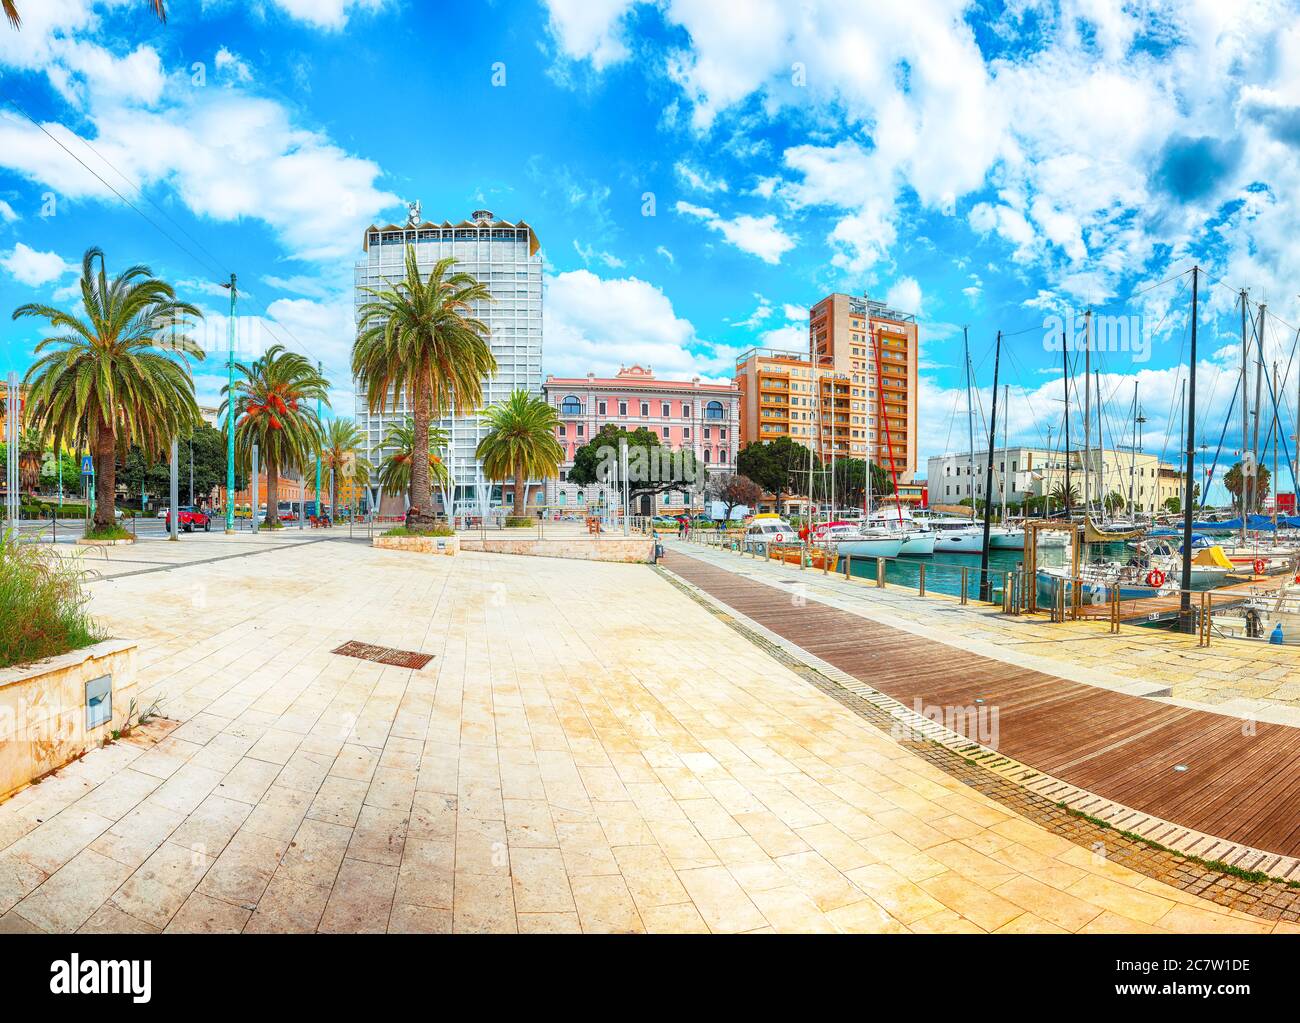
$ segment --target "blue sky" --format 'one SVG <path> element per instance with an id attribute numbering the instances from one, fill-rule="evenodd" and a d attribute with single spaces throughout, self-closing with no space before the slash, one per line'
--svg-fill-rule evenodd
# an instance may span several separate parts
<path id="1" fill-rule="evenodd" d="M 219 281 L 235 270 L 247 297 L 241 329 L 251 345 L 278 339 L 323 359 L 334 380 L 337 410 L 350 414 L 351 270 L 365 224 L 401 218 L 405 199 L 421 199 L 426 217 L 456 220 L 483 206 L 536 227 L 547 259 L 546 371 L 566 375 L 642 361 L 663 375 L 727 377 L 738 353 L 755 344 L 802 347 L 807 306 L 832 289 L 867 294 L 917 312 L 922 327 L 922 456 L 960 445 L 965 431 L 961 327 L 968 325 L 982 408 L 989 405 L 994 334 L 1005 331 L 1011 438 L 1044 443 L 1049 425 L 1059 436 L 1060 354 L 1043 343 L 1053 316 L 1089 308 L 1139 325 L 1141 342 L 1098 355 L 1109 443 L 1128 434 L 1133 383 L 1139 384 L 1148 450 L 1174 452 L 1187 353 L 1190 265 L 1204 266 L 1197 431 L 1214 448 L 1233 392 L 1240 324 L 1233 291 L 1269 305 L 1266 356 L 1288 366 L 1300 313 L 1300 32 L 1293 3 L 1121 3 L 1104 0 L 996 3 L 736 0 L 510 0 L 454 5 L 395 0 L 171 0 L 165 27 L 141 0 L 26 0 L 21 33 L 0 25 L 0 311 L 33 300 L 67 303 L 81 252 L 97 243 L 116 267 L 145 261 L 205 309 L 214 340 L 227 329 Z M 0 318 L 0 369 L 25 369 L 38 331 Z M 1295 366 L 1283 390 L 1283 432 L 1294 434 Z M 28 115 L 132 202 L 137 213 L 28 119 Z M 198 369 L 199 392 L 211 401 L 219 381 L 213 366 Z"/>

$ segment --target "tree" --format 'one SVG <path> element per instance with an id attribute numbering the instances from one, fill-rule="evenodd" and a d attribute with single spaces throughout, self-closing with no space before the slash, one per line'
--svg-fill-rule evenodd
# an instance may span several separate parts
<path id="1" fill-rule="evenodd" d="M 866 460 L 853 458 L 844 458 L 835 460 L 833 472 L 835 502 L 841 506 L 859 506 L 865 503 L 866 493 Z M 883 467 L 873 463 L 871 467 L 872 493 L 874 497 L 887 497 L 894 493 L 893 481 Z M 816 476 L 816 500 L 829 500 L 831 493 L 829 478 L 824 472 Z"/>
<path id="2" fill-rule="evenodd" d="M 380 465 L 378 478 L 383 491 L 390 495 L 409 494 L 411 487 L 411 468 L 414 461 L 414 426 L 408 419 L 404 424 L 390 426 L 383 442 L 383 447 L 390 450 Z M 449 441 L 446 433 L 438 428 L 431 428 L 428 435 L 428 459 L 430 479 L 441 484 L 449 481 L 449 470 L 436 452 L 446 447 Z"/>
<path id="3" fill-rule="evenodd" d="M 1181 502 L 1177 496 L 1171 496 L 1163 501 L 1163 506 L 1168 513 L 1175 514 L 1181 510 Z"/>
<path id="4" fill-rule="evenodd" d="M 723 504 L 725 508 L 724 521 L 730 521 L 734 509 L 739 506 L 756 507 L 762 496 L 762 488 L 747 476 L 731 473 L 710 474 L 706 482 L 706 495 L 712 500 Z"/>
<path id="5" fill-rule="evenodd" d="M 28 422 L 58 451 L 68 442 L 93 453 L 96 475 L 96 529 L 115 526 L 116 456 L 133 445 L 158 454 L 200 421 L 186 355 L 202 360 L 204 354 L 189 333 L 201 313 L 193 305 L 176 301 L 173 288 L 139 264 L 128 269 L 109 284 L 102 250 L 93 247 L 84 254 L 80 284 L 84 319 L 42 304 L 26 304 L 14 311 L 13 318 L 42 318 L 60 333 L 41 340 L 34 351 L 38 358 L 26 374 Z"/>
<path id="6" fill-rule="evenodd" d="M 1233 498 L 1234 507 L 1241 513 L 1242 505 L 1242 491 L 1247 482 L 1247 478 L 1242 469 L 1242 464 L 1239 460 L 1224 473 L 1223 484 Z M 1256 476 L 1253 486 L 1247 487 L 1253 498 L 1249 512 L 1258 511 L 1263 504 L 1263 499 L 1270 493 L 1271 475 L 1269 469 L 1262 465 L 1257 465 L 1255 472 Z"/>
<path id="7" fill-rule="evenodd" d="M 600 431 L 575 452 L 573 468 L 569 472 L 568 480 L 582 487 L 605 482 L 621 489 L 620 443 L 625 440 L 628 447 L 628 491 L 630 504 L 642 498 L 674 490 L 689 491 L 697 489 L 703 483 L 701 471 L 693 450 L 685 448 L 674 451 L 662 445 L 659 434 L 644 427 L 630 431 L 608 422 Z"/>
<path id="8" fill-rule="evenodd" d="M 1126 499 L 1117 491 L 1112 491 L 1104 498 L 1103 505 L 1107 513 L 1114 515 L 1124 510 L 1127 505 Z"/>
<path id="9" fill-rule="evenodd" d="M 383 289 L 363 288 L 371 298 L 360 307 L 358 333 L 352 352 L 352 372 L 364 390 L 371 414 L 382 413 L 397 394 L 407 393 L 412 411 L 413 451 L 426 449 L 433 416 L 450 412 L 458 415 L 476 411 L 482 404 L 482 381 L 498 371 L 489 343 L 489 327 L 469 314 L 476 303 L 493 301 L 488 288 L 466 272 L 453 271 L 456 261 L 450 257 L 437 261 L 426 279 L 420 273 L 414 246 L 407 246 L 404 278 Z M 416 529 L 433 525 L 429 469 L 422 459 L 415 459 L 411 467 L 411 526 Z"/>
<path id="10" fill-rule="evenodd" d="M 1073 484 L 1067 489 L 1063 482 L 1058 482 L 1052 486 L 1050 493 L 1050 501 L 1057 506 L 1063 506 L 1067 513 L 1072 513 L 1079 500 L 1079 492 L 1077 486 Z"/>
<path id="11" fill-rule="evenodd" d="M 17 0 L 0 0 L 0 8 L 7 18 L 12 28 L 17 29 L 21 28 L 21 19 Z M 161 21 L 166 22 L 165 0 L 148 0 Z"/>
<path id="12" fill-rule="evenodd" d="M 225 400 L 220 411 L 224 422 L 227 405 L 234 400 L 236 457 L 239 468 L 251 474 L 252 447 L 258 445 L 260 463 L 267 473 L 267 505 L 265 526 L 279 526 L 278 481 L 280 469 L 304 465 L 320 448 L 322 436 L 321 423 L 312 405 L 313 400 L 328 404 L 328 382 L 305 356 L 289 351 L 277 343 L 251 364 L 236 364 L 238 375 L 232 398 L 228 386 L 222 389 Z"/>
<path id="13" fill-rule="evenodd" d="M 36 492 L 39 482 L 42 459 L 45 449 L 44 444 L 38 432 L 32 429 L 24 429 L 19 433 L 18 447 L 20 482 L 20 488 L 32 494 Z"/>
<path id="14" fill-rule="evenodd" d="M 334 418 L 324 428 L 320 457 L 323 470 L 332 470 L 330 515 L 337 517 L 339 487 L 344 478 L 354 480 L 363 485 L 368 482 L 372 467 L 368 460 L 358 453 L 364 445 L 364 437 L 354 421 L 348 418 Z"/>
<path id="15" fill-rule="evenodd" d="M 514 391 L 507 399 L 486 409 L 483 417 L 489 431 L 477 445 L 476 458 L 482 459 L 485 477 L 495 482 L 514 481 L 513 511 L 516 516 L 526 514 L 526 492 L 529 478 L 546 479 L 556 474 L 559 465 L 564 459 L 564 451 L 556 438 L 559 419 L 554 406 L 520 388 Z"/>
<path id="16" fill-rule="evenodd" d="M 183 499 L 188 497 L 192 460 L 195 501 L 203 504 L 215 488 L 225 485 L 227 446 L 222 432 L 201 422 L 188 437 L 180 439 L 178 460 L 179 486 Z M 128 500 L 139 498 L 142 492 L 161 498 L 167 498 L 170 488 L 170 459 L 146 458 L 138 448 L 133 448 L 117 461 L 117 480 L 127 490 Z M 246 474 L 236 473 L 236 490 L 243 489 L 247 484 Z M 73 473 L 78 472 L 73 460 Z M 65 486 L 68 473 L 65 468 Z"/>
<path id="17" fill-rule="evenodd" d="M 750 478 L 774 496 L 778 513 L 783 509 L 784 497 L 788 494 L 804 494 L 809 489 L 806 484 L 810 467 L 814 473 L 820 469 L 820 462 L 808 448 L 794 441 L 787 435 L 771 441 L 751 442 L 738 453 L 737 471 Z"/>

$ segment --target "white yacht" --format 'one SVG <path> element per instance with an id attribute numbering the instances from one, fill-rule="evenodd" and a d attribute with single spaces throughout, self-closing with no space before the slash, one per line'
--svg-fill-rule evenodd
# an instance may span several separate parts
<path id="1" fill-rule="evenodd" d="M 816 542 L 834 550 L 840 556 L 893 558 L 900 555 L 903 545 L 902 535 L 889 530 L 866 527 L 859 523 L 839 521 L 819 525 L 814 528 L 813 537 Z"/>
<path id="2" fill-rule="evenodd" d="M 913 518 L 909 509 L 895 508 L 893 509 L 877 509 L 867 516 L 867 525 L 872 528 L 883 529 L 899 535 L 902 539 L 901 556 L 929 556 L 934 553 L 936 534 L 927 524 Z"/>
<path id="3" fill-rule="evenodd" d="M 983 549 L 983 526 L 969 519 L 952 516 L 931 516 L 924 520 L 934 532 L 935 540 L 934 553 L 981 553 Z"/>

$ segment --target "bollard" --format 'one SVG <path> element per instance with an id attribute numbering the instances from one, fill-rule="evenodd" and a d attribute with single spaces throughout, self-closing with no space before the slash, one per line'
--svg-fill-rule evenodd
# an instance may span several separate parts
<path id="1" fill-rule="evenodd" d="M 960 572 L 960 604 L 968 604 L 968 574 L 969 570 L 967 566 L 962 566 Z"/>
<path id="2" fill-rule="evenodd" d="M 57 544 L 57 514 L 52 512 L 52 542 Z"/>
<path id="3" fill-rule="evenodd" d="M 923 598 L 926 594 L 926 565 L 922 562 L 919 566 L 919 582 L 918 595 Z"/>
<path id="4" fill-rule="evenodd" d="M 851 571 L 852 555 L 850 554 L 845 556 L 844 567 L 846 581 L 851 581 L 852 575 Z"/>
<path id="5" fill-rule="evenodd" d="M 883 559 L 876 558 L 876 584 L 878 588 L 884 588 L 886 584 L 885 577 L 885 564 Z"/>

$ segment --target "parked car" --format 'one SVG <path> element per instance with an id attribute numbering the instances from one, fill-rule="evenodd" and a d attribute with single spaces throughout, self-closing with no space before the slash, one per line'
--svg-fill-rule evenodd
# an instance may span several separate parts
<path id="1" fill-rule="evenodd" d="M 155 517 L 158 519 L 166 519 L 169 514 L 169 510 L 167 507 L 163 507 L 158 510 Z"/>
<path id="2" fill-rule="evenodd" d="M 188 506 L 184 506 L 179 509 L 178 522 L 180 530 L 187 532 L 192 532 L 196 529 L 201 529 L 206 532 L 211 530 L 211 517 L 201 509 Z M 171 528 L 170 509 L 165 516 L 168 532 Z"/>

